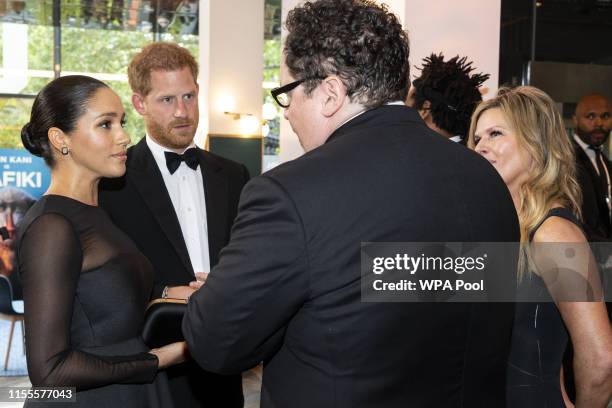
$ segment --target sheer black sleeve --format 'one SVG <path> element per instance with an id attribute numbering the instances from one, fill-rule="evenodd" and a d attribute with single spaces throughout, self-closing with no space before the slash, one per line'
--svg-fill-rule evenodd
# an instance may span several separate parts
<path id="1" fill-rule="evenodd" d="M 77 284 L 82 266 L 82 252 L 79 238 L 71 223 L 60 214 L 43 214 L 32 222 L 22 236 L 17 249 L 17 253 L 23 288 L 25 315 L 25 327 L 28 371 L 33 386 L 70 386 L 81 390 L 116 383 L 147 383 L 152 382 L 156 374 L 158 363 L 157 357 L 147 352 L 129 356 L 98 356 L 72 348 L 70 340 L 71 321 Z"/>

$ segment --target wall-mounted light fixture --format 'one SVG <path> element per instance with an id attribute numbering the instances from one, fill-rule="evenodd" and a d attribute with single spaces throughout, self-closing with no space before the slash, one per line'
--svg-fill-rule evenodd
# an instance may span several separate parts
<path id="1" fill-rule="evenodd" d="M 261 123 L 255 115 L 248 113 L 235 112 L 230 109 L 223 110 L 223 114 L 231 116 L 235 120 L 239 120 L 240 133 L 245 136 L 257 134 L 261 134 L 265 137 L 269 134 L 270 128 L 268 122 L 276 118 L 279 113 L 275 105 L 271 103 L 265 103 L 262 107 L 262 119 Z M 224 98 L 219 100 L 219 107 L 231 108 L 235 106 L 235 101 L 231 96 L 227 95 Z"/>
<path id="2" fill-rule="evenodd" d="M 218 111 L 223 112 L 231 112 L 235 110 L 236 108 L 236 101 L 234 97 L 230 94 L 229 93 L 225 93 L 220 96 L 217 100 L 217 107 Z"/>
<path id="3" fill-rule="evenodd" d="M 243 113 L 239 113 L 235 112 L 224 111 L 225 116 L 226 115 L 230 115 L 235 120 L 240 120 L 242 116 L 247 116 L 251 115 L 252 117 L 252 114 Z"/>
<path id="4" fill-rule="evenodd" d="M 232 116 L 234 120 L 238 120 L 240 128 L 240 133 L 245 136 L 250 135 L 259 134 L 260 128 L 260 123 L 257 117 L 252 114 L 245 113 L 231 112 L 225 111 L 224 114 Z"/>

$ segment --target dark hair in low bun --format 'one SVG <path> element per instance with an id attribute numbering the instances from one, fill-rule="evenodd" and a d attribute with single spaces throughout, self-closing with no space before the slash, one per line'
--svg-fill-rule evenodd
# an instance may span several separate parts
<path id="1" fill-rule="evenodd" d="M 21 138 L 23 146 L 32 154 L 38 156 L 43 156 L 43 150 L 40 145 L 35 143 L 31 140 L 30 127 L 30 123 L 26 123 L 28 124 L 24 125 L 21 131 Z"/>
<path id="2" fill-rule="evenodd" d="M 54 126 L 66 133 L 73 131 L 79 118 L 85 111 L 87 104 L 98 89 L 108 87 L 105 83 L 90 77 L 78 75 L 71 75 L 58 78 L 52 81 L 41 90 L 33 103 L 30 120 L 21 130 L 21 137 L 24 147 L 32 154 L 43 158 L 47 164 L 52 167 L 54 162 L 51 146 L 48 137 L 48 130 Z"/>

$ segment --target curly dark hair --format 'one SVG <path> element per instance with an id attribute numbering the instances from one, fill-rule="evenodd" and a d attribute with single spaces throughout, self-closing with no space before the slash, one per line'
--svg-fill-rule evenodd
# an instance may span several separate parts
<path id="1" fill-rule="evenodd" d="M 284 46 L 285 62 L 292 76 L 297 79 L 309 78 L 304 84 L 306 94 L 311 93 L 321 79 L 331 75 L 337 75 L 347 87 L 347 93 L 352 102 L 360 103 L 367 108 L 373 108 L 390 101 L 405 100 L 409 85 L 409 40 L 396 16 L 388 11 L 386 6 L 382 6 L 371 0 L 320 0 L 307 2 L 289 12 L 286 23 L 289 32 Z"/>
<path id="2" fill-rule="evenodd" d="M 468 62 L 466 57 L 461 58 L 456 56 L 446 62 L 442 53 L 438 55 L 432 54 L 423 60 L 423 65 L 420 69 L 422 75 L 412 82 L 415 88 L 414 98 L 415 102 L 415 108 L 421 109 L 426 100 L 430 102 L 430 111 L 434 124 L 440 128 L 455 135 L 466 136 L 469 128 L 471 115 L 482 98 L 478 88 L 488 79 L 490 75 L 481 73 L 469 75 L 473 71 L 472 62 Z"/>

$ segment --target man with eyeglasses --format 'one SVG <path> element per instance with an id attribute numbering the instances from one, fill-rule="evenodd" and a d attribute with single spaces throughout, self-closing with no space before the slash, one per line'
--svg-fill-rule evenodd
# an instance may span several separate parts
<path id="1" fill-rule="evenodd" d="M 467 149 L 433 135 L 416 111 L 404 105 L 409 85 L 408 38 L 396 16 L 371 0 L 321 0 L 306 2 L 289 12 L 286 23 L 289 32 L 285 43 L 281 87 L 272 92 L 307 153 L 251 180 L 244 188 L 230 241 L 204 286 L 191 297 L 182 328 L 193 358 L 206 370 L 232 375 L 264 362 L 261 407 L 397 407 L 504 406 L 504 379 L 514 305 L 366 302 L 361 299 L 361 245 L 367 242 L 519 241 L 517 217 L 508 190 L 491 165 Z"/>

